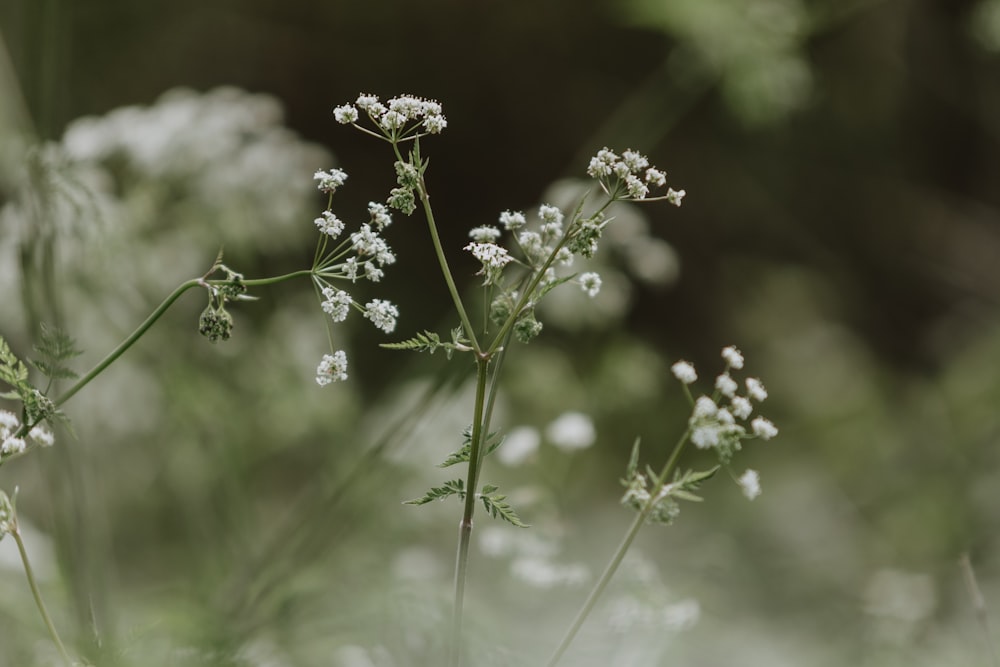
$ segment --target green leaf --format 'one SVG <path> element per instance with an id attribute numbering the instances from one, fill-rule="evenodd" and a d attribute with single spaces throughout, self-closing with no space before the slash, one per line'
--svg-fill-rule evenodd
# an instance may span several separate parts
<path id="1" fill-rule="evenodd" d="M 4 339 L 0 336 L 0 380 L 9 385 L 17 391 L 19 395 L 25 390 L 30 388 L 27 382 L 28 374 L 28 370 L 24 363 L 13 353 Z"/>
<path id="2" fill-rule="evenodd" d="M 560 278 L 551 282 L 546 283 L 538 288 L 535 300 L 536 302 L 546 295 L 555 288 L 575 278 L 577 274 L 573 274 Z"/>
<path id="3" fill-rule="evenodd" d="M 487 484 L 482 487 L 482 492 L 479 497 L 482 502 L 485 509 L 493 518 L 499 518 L 515 526 L 524 528 L 528 527 L 528 524 L 523 523 L 512 506 L 506 502 L 506 495 L 492 493 L 499 488 L 493 485 Z"/>
<path id="4" fill-rule="evenodd" d="M 422 497 L 405 501 L 403 504 L 414 505 L 421 505 L 426 504 L 434 500 L 442 500 L 452 495 L 456 495 L 461 499 L 465 498 L 464 482 L 460 479 L 446 481 L 442 487 L 433 487 Z"/>
<path id="5" fill-rule="evenodd" d="M 471 424 L 463 432 L 464 439 L 463 446 L 458 450 L 449 454 L 448 458 L 437 466 L 443 468 L 462 463 L 468 463 L 471 453 Z M 487 436 L 487 448 L 483 456 L 487 456 L 497 449 L 503 441 L 503 437 L 497 438 L 498 432 L 493 432 Z"/>
<path id="6" fill-rule="evenodd" d="M 638 467 L 638 463 L 640 448 L 640 439 L 638 436 L 634 442 L 626 472 L 626 479 L 630 480 L 634 478 Z"/>
<path id="7" fill-rule="evenodd" d="M 47 325 L 43 323 L 40 328 L 40 336 L 38 341 L 32 348 L 43 358 L 31 360 L 32 365 L 46 376 L 52 379 L 73 379 L 79 376 L 64 363 L 82 354 L 81 350 L 77 349 L 74 339 L 58 327 Z"/>
<path id="8" fill-rule="evenodd" d="M 670 496 L 677 498 L 694 502 L 702 502 L 703 498 L 687 491 L 683 489 L 678 488 L 671 491 Z"/>

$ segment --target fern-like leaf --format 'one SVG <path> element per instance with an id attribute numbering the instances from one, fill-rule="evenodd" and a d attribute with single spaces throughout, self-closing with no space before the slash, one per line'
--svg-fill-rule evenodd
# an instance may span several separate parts
<path id="1" fill-rule="evenodd" d="M 506 502 L 506 495 L 494 493 L 499 489 L 495 485 L 485 484 L 482 488 L 479 498 L 487 512 L 494 518 L 499 518 L 517 527 L 525 528 L 530 527 L 521 520 L 512 506 Z"/>
<path id="2" fill-rule="evenodd" d="M 441 468 L 444 468 L 469 461 L 471 453 L 471 424 L 463 432 L 464 439 L 462 447 L 458 450 L 449 454 L 448 458 L 437 466 Z M 488 435 L 486 440 L 487 446 L 484 457 L 493 453 L 502 443 L 504 437 L 498 437 L 498 432 L 493 432 Z"/>
<path id="3" fill-rule="evenodd" d="M 437 487 L 433 487 L 422 497 L 404 501 L 403 504 L 414 505 L 421 505 L 429 503 L 435 500 L 442 500 L 453 495 L 457 495 L 460 500 L 464 500 L 465 495 L 464 482 L 460 479 L 446 481 L 443 486 Z"/>
<path id="4" fill-rule="evenodd" d="M 12 387 L 19 395 L 31 388 L 27 381 L 28 375 L 28 370 L 24 363 L 17 357 L 9 347 L 6 341 L 0 336 L 0 380 Z"/>
<path id="5" fill-rule="evenodd" d="M 387 349 L 400 350 L 410 350 L 422 352 L 426 351 L 432 354 L 442 347 L 442 343 L 439 335 L 433 332 L 425 331 L 407 340 L 394 343 L 386 343 L 380 344 L 380 347 Z"/>
<path id="6" fill-rule="evenodd" d="M 82 354 L 81 350 L 77 349 L 74 339 L 65 332 L 57 327 L 47 325 L 42 323 L 39 341 L 33 347 L 34 351 L 41 356 L 41 359 L 32 359 L 31 364 L 42 373 L 51 379 L 73 379 L 79 376 L 64 363 Z"/>
<path id="7" fill-rule="evenodd" d="M 467 351 L 471 349 L 461 334 L 461 327 L 452 331 L 452 342 L 444 342 L 438 334 L 428 331 L 416 334 L 413 338 L 398 342 L 381 344 L 380 347 L 387 349 L 400 350 L 412 350 L 412 351 L 433 353 L 440 349 L 444 349 L 449 360 L 454 351 Z"/>

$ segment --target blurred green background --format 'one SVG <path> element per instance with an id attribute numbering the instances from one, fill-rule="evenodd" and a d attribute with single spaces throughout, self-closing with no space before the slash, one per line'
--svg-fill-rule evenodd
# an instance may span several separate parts
<path id="1" fill-rule="evenodd" d="M 569 201 L 591 155 L 603 145 L 641 150 L 688 194 L 683 205 L 622 209 L 600 259 L 602 300 L 553 300 L 540 338 L 510 355 L 497 425 L 542 433 L 539 450 L 517 466 L 491 461 L 484 477 L 500 484 L 532 528 L 525 532 L 479 518 L 468 607 L 474 665 L 540 665 L 569 620 L 630 518 L 618 504 L 620 477 L 636 435 L 655 466 L 683 427 L 688 409 L 668 365 L 686 357 L 708 382 L 721 368 L 719 348 L 736 343 L 772 394 L 763 410 L 782 431 L 773 443 L 752 443 L 735 464 L 760 470 L 765 493 L 749 504 L 724 474 L 668 529 L 648 529 L 565 665 L 991 665 L 991 650 L 958 561 L 967 554 L 988 605 L 1000 606 L 1000 377 L 1000 1 L 654 0 L 347 2 L 308 0 L 5 0 L 0 18 L 0 333 L 26 357 L 40 321 L 58 322 L 87 350 L 77 368 L 92 367 L 182 280 L 203 274 L 224 244 L 228 264 L 252 278 L 304 268 L 313 257 L 314 218 L 326 203 L 310 181 L 314 170 L 339 165 L 352 176 L 333 204 L 344 219 L 362 220 L 366 201 L 383 199 L 394 180 L 386 147 L 332 121 L 331 109 L 363 92 L 428 96 L 442 102 L 450 127 L 423 146 L 432 159 L 428 179 L 445 244 L 475 300 L 475 265 L 459 252 L 472 226 L 495 223 L 499 211 Z M 433 466 L 459 444 L 471 401 L 466 364 L 378 349 L 383 336 L 357 320 L 335 330 L 351 357 L 350 382 L 319 389 L 311 377 L 328 342 L 312 292 L 303 281 L 256 291 L 261 301 L 237 308 L 234 340 L 213 347 L 195 332 L 204 297 L 187 294 L 137 347 L 66 406 L 77 434 L 0 469 L 0 489 L 20 488 L 19 507 L 56 621 L 77 652 L 102 665 L 435 665 L 449 611 L 457 504 L 399 505 L 448 477 Z M 402 307 L 396 338 L 455 326 L 421 218 L 397 218 L 388 237 L 400 259 L 377 287 L 358 287 L 355 298 L 390 298 Z M 55 664 L 9 539 L 0 543 L 0 665 Z M 599 439 L 591 449 L 566 453 L 548 442 L 545 427 L 568 410 L 592 415 Z"/>

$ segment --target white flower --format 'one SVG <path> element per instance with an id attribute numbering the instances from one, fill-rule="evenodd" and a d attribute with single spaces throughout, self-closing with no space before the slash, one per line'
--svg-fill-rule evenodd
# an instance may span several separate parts
<path id="1" fill-rule="evenodd" d="M 516 230 L 522 227 L 526 224 L 526 218 L 522 212 L 512 212 L 508 210 L 500 214 L 499 221 L 508 231 Z"/>
<path id="2" fill-rule="evenodd" d="M 384 300 L 375 299 L 368 303 L 365 307 L 364 317 L 372 321 L 375 326 L 387 333 L 391 333 L 394 329 L 396 325 L 396 319 L 399 315 L 398 308 L 389 302 Z"/>
<path id="3" fill-rule="evenodd" d="M 665 196 L 668 202 L 680 208 L 682 200 L 687 193 L 683 190 L 676 191 L 669 187 L 667 194 Z"/>
<path id="4" fill-rule="evenodd" d="M 730 377 L 727 372 L 718 376 L 716 379 L 715 387 L 722 395 L 731 398 L 734 396 L 738 386 L 737 382 Z"/>
<path id="5" fill-rule="evenodd" d="M 385 273 L 380 269 L 371 261 L 366 261 L 364 264 L 365 277 L 372 282 L 379 282 Z"/>
<path id="6" fill-rule="evenodd" d="M 717 424 L 707 424 L 698 427 L 691 433 L 691 441 L 698 449 L 706 449 L 715 446 L 719 443 L 719 428 Z"/>
<path id="7" fill-rule="evenodd" d="M 343 232 L 345 225 L 338 217 L 328 210 L 323 212 L 321 217 L 315 219 L 314 222 L 321 233 L 325 234 L 333 238 L 337 237 Z"/>
<path id="8" fill-rule="evenodd" d="M 486 270 L 496 270 L 501 268 L 508 263 L 513 260 L 506 249 L 499 246 L 493 243 L 469 243 L 464 249 L 470 251 L 483 265 Z"/>
<path id="9" fill-rule="evenodd" d="M 761 494 L 761 489 L 759 475 L 757 471 L 748 468 L 738 479 L 737 481 L 741 488 L 743 494 L 751 501 Z"/>
<path id="10" fill-rule="evenodd" d="M 634 199 L 643 199 L 647 196 L 649 189 L 647 185 L 640 179 L 635 176 L 630 174 L 625 178 L 625 184 L 630 196 Z"/>
<path id="11" fill-rule="evenodd" d="M 723 358 L 731 369 L 738 370 L 742 369 L 744 365 L 744 358 L 741 352 L 734 346 L 730 346 L 723 348 L 722 353 Z"/>
<path id="12" fill-rule="evenodd" d="M 630 149 L 623 151 L 621 158 L 622 161 L 632 173 L 638 173 L 649 166 L 649 162 L 647 158 L 639 153 Z"/>
<path id="13" fill-rule="evenodd" d="M 764 401 L 768 396 L 768 394 L 762 383 L 757 378 L 747 378 L 746 383 L 747 391 L 750 398 L 758 402 Z"/>
<path id="14" fill-rule="evenodd" d="M 322 302 L 321 306 L 325 313 L 330 314 L 334 322 L 342 322 L 347 318 L 352 301 L 350 294 L 341 290 L 335 290 L 329 287 L 325 287 L 322 292 L 326 300 Z"/>
<path id="15" fill-rule="evenodd" d="M 767 419 L 763 417 L 756 417 L 751 423 L 751 427 L 754 433 L 763 440 L 769 440 L 778 434 L 778 429 Z"/>
<path id="16" fill-rule="evenodd" d="M 731 405 L 730 405 L 732 414 L 741 419 L 747 419 L 752 412 L 752 403 L 747 399 L 740 396 L 735 396 L 731 398 Z"/>
<path id="17" fill-rule="evenodd" d="M 387 208 L 384 204 L 373 202 L 369 202 L 368 209 L 372 222 L 377 230 L 380 231 L 391 224 L 392 220 Z"/>
<path id="18" fill-rule="evenodd" d="M 378 121 L 382 128 L 391 131 L 403 127 L 408 119 L 405 115 L 397 111 L 389 110 L 384 113 Z"/>
<path id="19" fill-rule="evenodd" d="M 682 360 L 677 362 L 671 366 L 671 370 L 674 376 L 685 385 L 689 385 L 697 380 L 697 376 L 695 368 L 691 363 Z"/>
<path id="20" fill-rule="evenodd" d="M 596 431 L 593 423 L 589 416 L 580 412 L 571 411 L 563 414 L 548 425 L 546 429 L 546 436 L 551 443 L 560 449 L 567 450 L 583 449 L 591 446 L 596 441 Z"/>
<path id="21" fill-rule="evenodd" d="M 6 437 L 17 430 L 20 426 L 20 421 L 16 414 L 7 410 L 0 409 L 0 437 Z"/>
<path id="22" fill-rule="evenodd" d="M 423 122 L 424 126 L 427 131 L 432 134 L 440 134 L 447 126 L 447 121 L 443 115 L 428 115 Z"/>
<path id="23" fill-rule="evenodd" d="M 712 399 L 703 395 L 696 400 L 694 408 L 693 415 L 696 418 L 707 418 L 712 417 L 718 412 L 718 407 Z"/>
<path id="24" fill-rule="evenodd" d="M 599 293 L 602 283 L 600 275 L 594 272 L 587 272 L 582 274 L 581 274 L 579 279 L 581 287 L 585 293 L 592 298 L 595 297 Z"/>
<path id="25" fill-rule="evenodd" d="M 3 440 L 3 442 L 0 446 L 0 453 L 7 454 L 18 454 L 26 450 L 26 443 L 23 438 L 13 437 L 8 437 Z"/>
<path id="26" fill-rule="evenodd" d="M 661 187 L 666 184 L 666 176 L 665 172 L 654 168 L 649 168 L 645 174 L 645 180 L 654 186 Z"/>
<path id="27" fill-rule="evenodd" d="M 488 225 L 476 227 L 470 230 L 469 237 L 478 243 L 491 243 L 496 241 L 501 235 L 501 231 L 495 227 Z"/>
<path id="28" fill-rule="evenodd" d="M 369 94 L 359 94 L 359 95 L 355 103 L 358 107 L 364 110 L 368 110 L 371 106 L 379 104 L 379 100 L 378 96 Z"/>
<path id="29" fill-rule="evenodd" d="M 356 122 L 358 119 L 358 111 L 352 104 L 346 104 L 336 107 L 333 112 L 336 121 L 341 124 L 350 124 Z"/>
<path id="30" fill-rule="evenodd" d="M 571 266 L 574 260 L 574 254 L 565 246 L 560 248 L 557 252 L 555 260 L 562 266 Z"/>
<path id="31" fill-rule="evenodd" d="M 351 257 L 346 260 L 342 266 L 343 273 L 345 277 L 353 282 L 357 281 L 359 265 L 356 257 Z"/>
<path id="32" fill-rule="evenodd" d="M 41 425 L 37 425 L 30 430 L 28 435 L 33 440 L 40 445 L 46 447 L 50 447 L 54 445 L 54 433 Z"/>
<path id="33" fill-rule="evenodd" d="M 561 223 L 565 217 L 562 212 L 558 207 L 547 204 L 542 204 L 539 209 L 539 216 L 543 222 L 552 222 Z"/>
<path id="34" fill-rule="evenodd" d="M 498 459 L 506 466 L 517 466 L 524 462 L 537 450 L 540 443 L 540 436 L 537 430 L 529 426 L 521 426 L 510 430 L 497 452 Z"/>
<path id="35" fill-rule="evenodd" d="M 333 355 L 325 354 L 316 370 L 316 381 L 320 386 L 324 386 L 334 381 L 343 381 L 348 378 L 347 371 L 347 361 L 346 352 L 342 351 L 336 351 Z"/>
<path id="36" fill-rule="evenodd" d="M 347 173 L 339 169 L 332 169 L 328 172 L 320 170 L 314 173 L 314 180 L 319 181 L 318 188 L 321 192 L 332 194 L 340 186 L 347 180 Z"/>

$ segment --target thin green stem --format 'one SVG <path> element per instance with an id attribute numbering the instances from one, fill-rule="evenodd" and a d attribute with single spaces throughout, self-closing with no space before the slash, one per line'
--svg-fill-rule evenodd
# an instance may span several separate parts
<path id="1" fill-rule="evenodd" d="M 489 358 L 477 354 L 477 370 L 476 391 L 463 515 L 460 523 L 455 575 L 455 591 L 449 653 L 449 666 L 459 667 L 461 663 L 462 631 L 465 586 L 468 572 L 469 551 L 476 500 L 476 492 L 481 460 L 481 448 L 484 437 L 483 430 L 483 417 L 488 374 Z"/>
<path id="2" fill-rule="evenodd" d="M 183 293 L 192 288 L 205 285 L 225 284 L 230 281 L 211 281 L 203 279 L 190 279 L 177 287 L 138 327 L 98 364 L 64 393 L 55 400 L 55 406 L 60 407 L 105 370 L 142 337 L 173 304 Z M 243 280 L 243 284 L 249 287 L 263 286 L 277 283 L 299 277 L 312 275 L 312 270 L 302 270 L 270 278 Z"/>
<path id="3" fill-rule="evenodd" d="M 79 380 L 68 390 L 55 400 L 55 406 L 60 406 L 71 398 L 90 382 L 99 375 L 142 337 L 149 328 L 159 319 L 180 296 L 189 289 L 198 286 L 201 282 L 198 278 L 183 283 L 170 294 L 150 315 L 145 321 L 89 372 Z"/>
<path id="4" fill-rule="evenodd" d="M 496 352 L 520 316 L 522 311 L 534 294 L 538 286 L 544 278 L 546 272 L 555 261 L 559 251 L 569 240 L 574 227 L 579 218 L 584 201 L 581 201 L 574 216 L 573 223 L 567 227 L 566 231 L 558 243 L 552 250 L 544 263 L 534 274 L 528 285 L 523 291 L 518 301 L 487 351 L 488 355 Z M 616 200 L 610 199 L 588 217 L 593 218 L 601 213 Z"/>
<path id="5" fill-rule="evenodd" d="M 73 661 L 62 642 L 44 603 L 20 533 L 15 523 L 14 528 L 11 532 L 17 545 L 24 568 L 27 580 L 37 606 L 50 635 L 66 664 L 72 666 Z"/>
<path id="6" fill-rule="evenodd" d="M 659 500 L 659 496 L 666 480 L 675 467 L 691 432 L 686 430 L 674 447 L 672 452 L 657 478 L 649 499 L 634 519 L 621 542 L 596 583 L 561 642 L 547 663 L 547 667 L 554 667 L 563 656 L 613 577 L 638 533 Z"/>
<path id="7" fill-rule="evenodd" d="M 465 308 L 449 267 L 440 239 L 425 183 L 421 176 L 419 191 L 419 195 L 428 225 L 429 232 L 437 258 L 454 305 L 473 348 L 477 355 L 482 351 L 475 333 L 474 328 Z"/>

